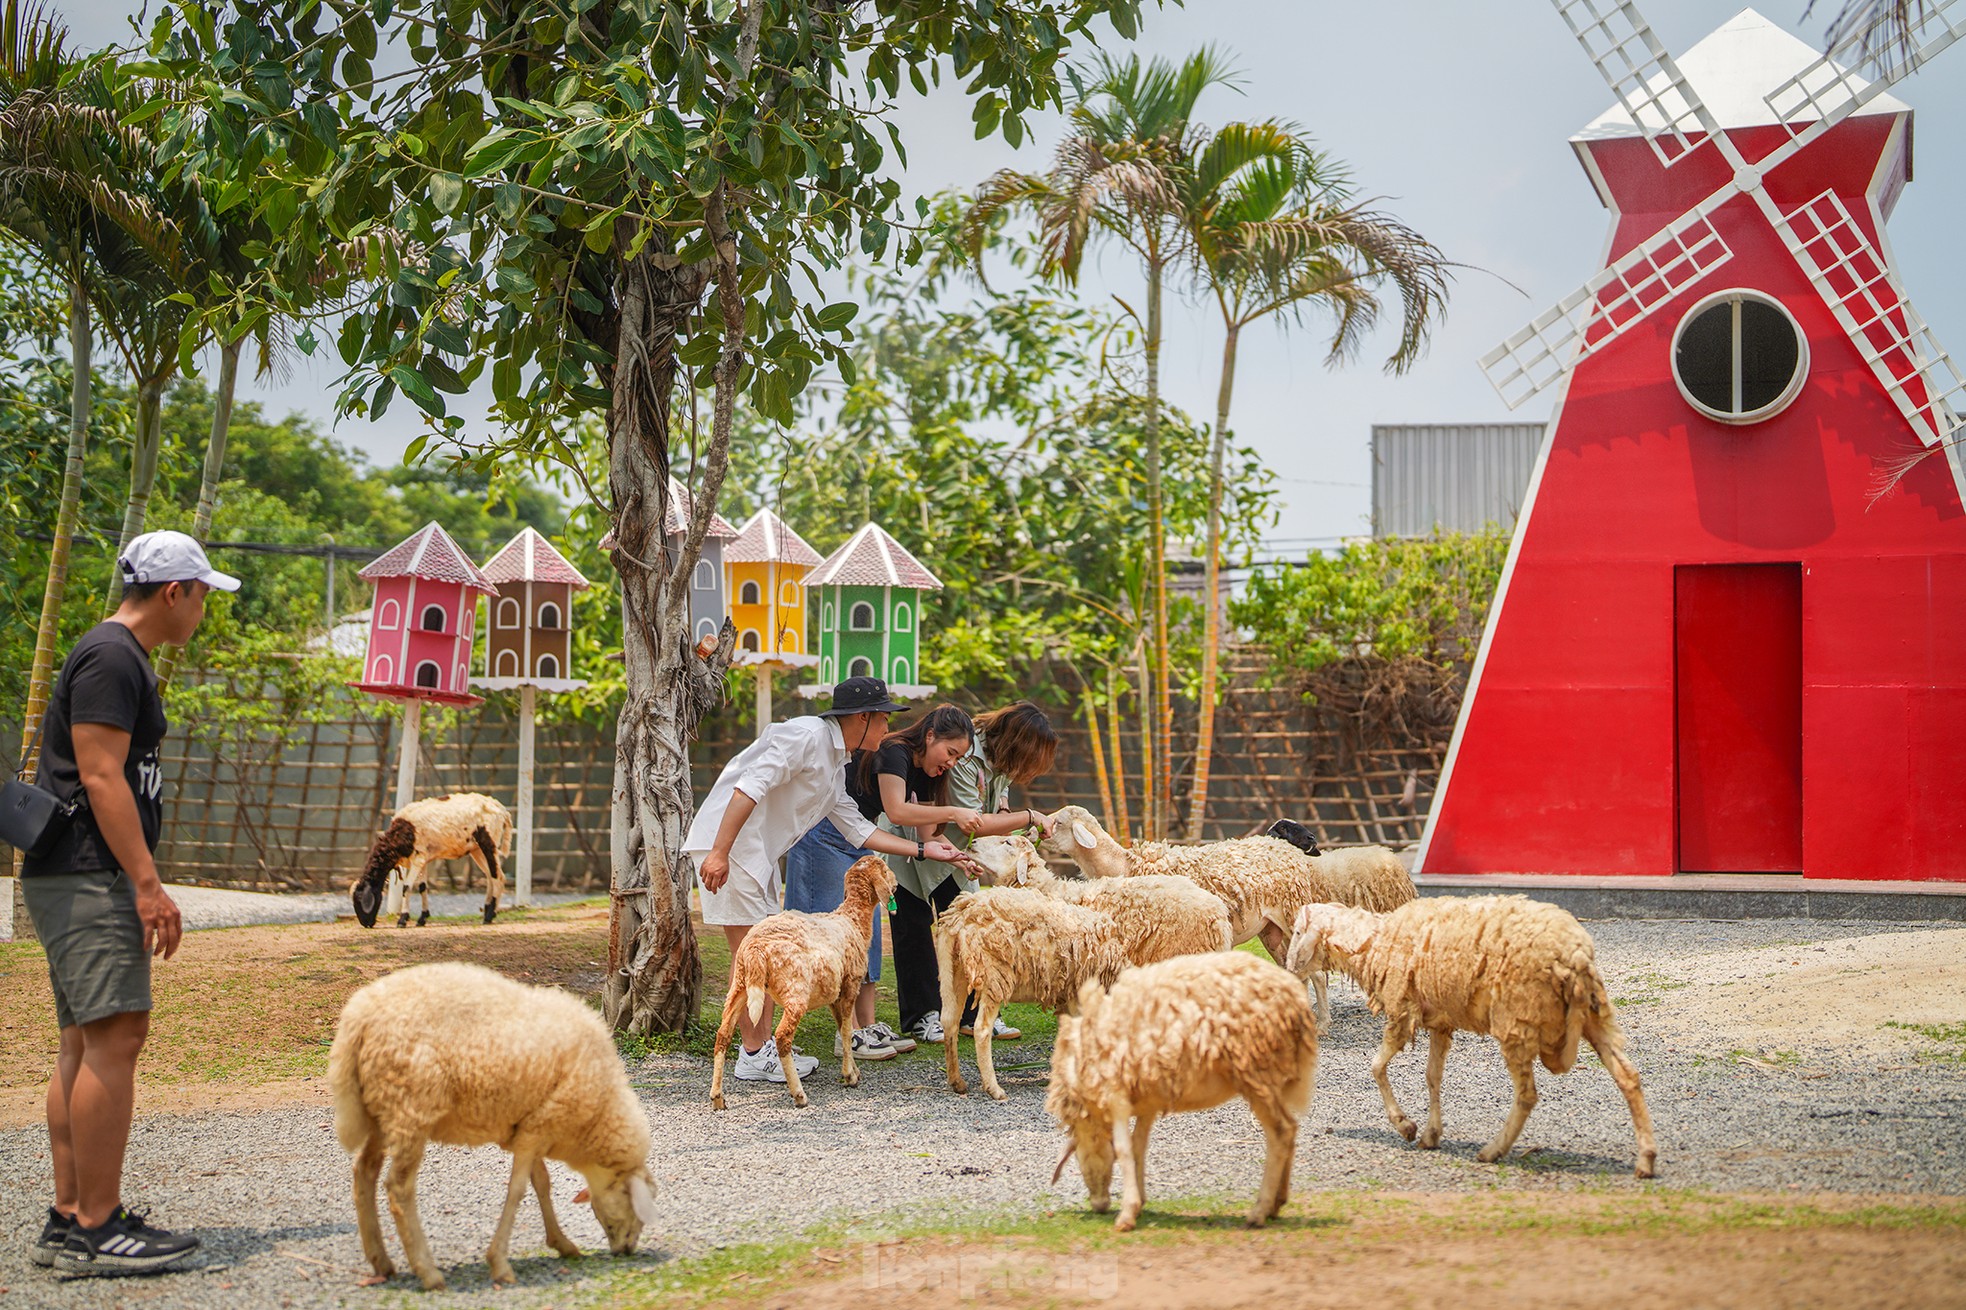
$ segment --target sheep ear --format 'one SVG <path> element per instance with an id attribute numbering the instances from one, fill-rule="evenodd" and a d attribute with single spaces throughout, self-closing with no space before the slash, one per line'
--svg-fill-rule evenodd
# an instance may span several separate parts
<path id="1" fill-rule="evenodd" d="M 583 1187 L 575 1195 L 572 1199 L 572 1203 L 577 1204 L 589 1203 L 591 1199 L 591 1194 L 589 1188 Z"/>
<path id="2" fill-rule="evenodd" d="M 1067 1138 L 1064 1149 L 1057 1162 L 1050 1182 L 1055 1185 L 1059 1182 L 1066 1164 L 1070 1161 L 1076 1149 L 1076 1135 Z"/>
<path id="3" fill-rule="evenodd" d="M 640 1171 L 629 1177 L 628 1187 L 632 1207 L 637 1217 L 645 1226 L 654 1224 L 657 1216 L 654 1201 L 654 1188 L 652 1182 Z"/>
<path id="4" fill-rule="evenodd" d="M 1089 850 L 1098 849 L 1098 832 L 1083 820 L 1075 820 L 1072 826 L 1075 843 L 1082 848 Z"/>

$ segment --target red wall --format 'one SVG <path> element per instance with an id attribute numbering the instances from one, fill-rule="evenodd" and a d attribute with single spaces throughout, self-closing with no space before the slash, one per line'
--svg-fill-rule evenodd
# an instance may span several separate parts
<path id="1" fill-rule="evenodd" d="M 1966 518 L 1945 460 L 1928 459 L 1874 505 L 1882 463 L 1922 447 L 1751 200 L 1737 199 L 1714 216 L 1735 257 L 1579 366 L 1563 399 L 1538 486 L 1518 530 L 1516 554 L 1433 814 L 1421 868 L 1431 873 L 1671 874 L 1677 866 L 1674 566 L 1686 564 L 1795 563 L 1801 570 L 1803 872 L 1810 877 L 1966 878 L 1966 570 Z M 1776 418 L 1742 427 L 1706 419 L 1680 397 L 1668 365 L 1673 328 L 1700 296 L 1740 285 L 1774 296 L 1798 319 L 1810 345 L 1804 392 Z M 1863 221 L 1870 186 L 1896 189 L 1891 118 L 1852 121 L 1776 173 L 1770 187 L 1797 202 L 1833 184 Z M 1613 257 L 1644 241 L 1712 179 L 1664 174 L 1641 140 L 1593 142 L 1590 153 L 1621 206 Z"/>

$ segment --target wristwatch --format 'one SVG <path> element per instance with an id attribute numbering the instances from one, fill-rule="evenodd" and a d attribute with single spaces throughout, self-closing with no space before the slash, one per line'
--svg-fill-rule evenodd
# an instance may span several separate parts
<path id="1" fill-rule="evenodd" d="M 916 861 L 921 861 L 925 859 L 925 843 L 918 838 L 917 845 Z"/>

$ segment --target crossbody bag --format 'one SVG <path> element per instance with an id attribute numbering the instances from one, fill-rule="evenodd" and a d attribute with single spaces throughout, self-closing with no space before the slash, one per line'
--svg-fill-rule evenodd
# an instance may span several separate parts
<path id="1" fill-rule="evenodd" d="M 0 839 L 30 855 L 44 854 L 58 842 L 78 814 L 87 807 L 87 791 L 81 791 L 74 800 L 64 801 L 29 778 L 24 770 L 0 785 Z M 38 749 L 46 719 L 45 712 L 33 735 L 25 757 L 36 761 L 35 774 L 40 774 Z"/>

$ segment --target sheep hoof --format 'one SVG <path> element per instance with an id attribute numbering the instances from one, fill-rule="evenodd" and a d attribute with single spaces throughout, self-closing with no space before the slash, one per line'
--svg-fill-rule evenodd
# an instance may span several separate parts
<path id="1" fill-rule="evenodd" d="M 1136 1216 L 1123 1213 L 1115 1219 L 1114 1228 L 1116 1232 L 1129 1232 L 1134 1230 L 1137 1221 Z"/>
<path id="2" fill-rule="evenodd" d="M 561 1242 L 552 1244 L 555 1251 L 563 1258 L 579 1258 L 582 1254 L 581 1250 L 578 1245 L 564 1238 Z"/>
<path id="3" fill-rule="evenodd" d="M 427 1291 L 444 1291 L 448 1286 L 442 1273 L 434 1271 L 426 1275 L 419 1275 L 423 1288 Z"/>
<path id="4" fill-rule="evenodd" d="M 429 912 L 425 909 L 419 916 L 416 922 L 416 926 L 420 928 L 426 926 L 430 917 Z"/>
<path id="5" fill-rule="evenodd" d="M 1494 1163 L 1503 1157 L 1507 1152 L 1490 1147 L 1484 1147 L 1476 1156 L 1478 1161 L 1485 1164 Z"/>
<path id="6" fill-rule="evenodd" d="M 1409 1142 L 1415 1141 L 1418 1133 L 1418 1126 L 1412 1121 L 1408 1119 L 1402 1119 L 1394 1124 L 1395 1129 Z"/>
<path id="7" fill-rule="evenodd" d="M 1432 1150 L 1437 1148 L 1442 1136 L 1441 1130 L 1429 1127 L 1418 1136 L 1417 1141 L 1418 1146 L 1423 1149 Z"/>
<path id="8" fill-rule="evenodd" d="M 407 909 L 400 914 L 397 923 L 398 928 L 406 928 L 409 923 L 409 914 Z"/>
<path id="9" fill-rule="evenodd" d="M 496 915 L 497 910 L 496 902 L 487 901 L 483 908 L 483 922 L 488 925 L 492 923 Z"/>
<path id="10" fill-rule="evenodd" d="M 508 1264 L 500 1268 L 493 1268 L 491 1272 L 491 1282 L 496 1286 L 509 1286 L 515 1284 L 517 1280 L 514 1272 Z"/>
<path id="11" fill-rule="evenodd" d="M 727 1110 L 726 1098 L 720 1093 L 711 1096 L 711 1102 L 713 1109 L 720 1111 Z"/>
<path id="12" fill-rule="evenodd" d="M 1252 1229 L 1264 1227 L 1270 1215 L 1260 1209 L 1248 1215 L 1245 1226 Z"/>
<path id="13" fill-rule="evenodd" d="M 857 1070 L 851 1074 L 843 1074 L 841 1077 L 841 1085 L 847 1087 L 857 1087 L 860 1082 L 860 1076 Z"/>
<path id="14" fill-rule="evenodd" d="M 808 1099 L 802 1091 L 793 1097 L 793 1103 L 796 1108 L 806 1108 L 808 1105 Z"/>
<path id="15" fill-rule="evenodd" d="M 1657 1177 L 1655 1152 L 1646 1152 L 1639 1157 L 1635 1165 L 1635 1176 L 1641 1179 L 1649 1179 Z"/>
<path id="16" fill-rule="evenodd" d="M 993 1100 L 1001 1102 L 1007 1100 L 1007 1095 L 1000 1086 L 986 1086 L 985 1090 Z"/>
<path id="17" fill-rule="evenodd" d="M 969 1089 L 965 1080 L 959 1077 L 954 1077 L 949 1080 L 949 1085 L 952 1091 L 959 1095 L 967 1095 Z"/>

